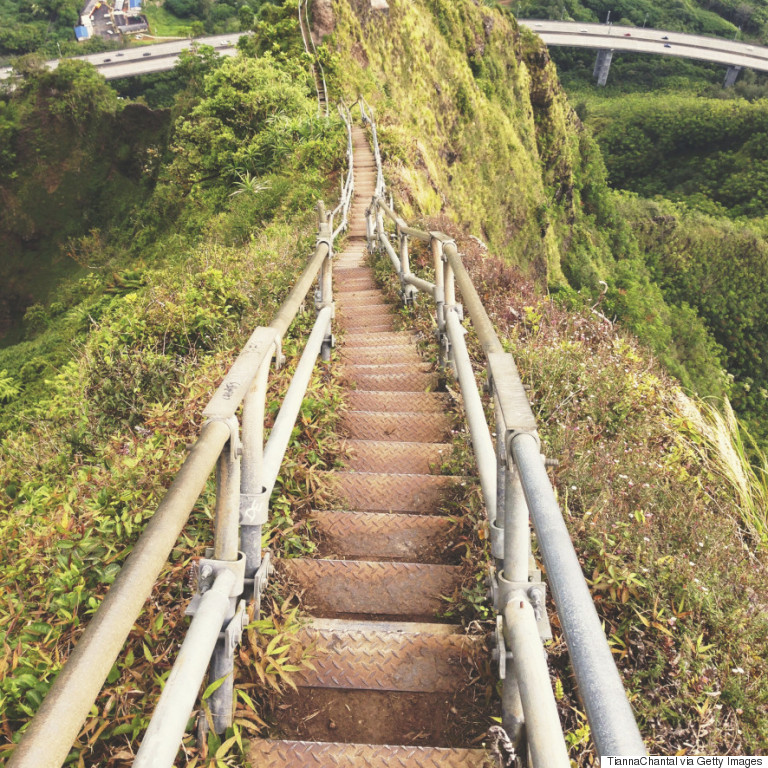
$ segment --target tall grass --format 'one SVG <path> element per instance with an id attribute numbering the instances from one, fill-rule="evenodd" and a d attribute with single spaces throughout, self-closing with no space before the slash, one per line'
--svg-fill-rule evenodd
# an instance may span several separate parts
<path id="1" fill-rule="evenodd" d="M 758 545 L 764 546 L 768 544 L 768 457 L 758 445 L 745 426 L 735 415 L 729 401 L 724 399 L 720 408 L 715 402 L 695 401 L 680 393 L 676 400 L 677 413 L 675 422 L 685 443 L 702 462 L 706 469 L 724 480 L 733 491 L 742 524 L 748 533 Z"/>

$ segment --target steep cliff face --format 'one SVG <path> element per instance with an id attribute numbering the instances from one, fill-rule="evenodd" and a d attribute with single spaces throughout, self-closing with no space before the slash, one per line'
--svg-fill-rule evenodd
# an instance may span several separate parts
<path id="1" fill-rule="evenodd" d="M 334 5 L 335 25 L 328 42 L 327 65 L 339 94 L 350 101 L 362 93 L 377 109 L 389 175 L 406 207 L 405 216 L 446 214 L 467 225 L 474 234 L 542 282 L 561 283 L 561 260 L 587 243 L 602 258 L 606 247 L 602 236 L 583 213 L 582 205 L 595 206 L 594 184 L 584 184 L 585 166 L 592 155 L 579 152 L 592 143 L 563 94 L 547 52 L 539 40 L 519 26 L 509 13 L 470 2 L 453 3 L 442 0 L 391 1 L 388 10 L 372 10 L 367 0 L 338 0 Z"/>

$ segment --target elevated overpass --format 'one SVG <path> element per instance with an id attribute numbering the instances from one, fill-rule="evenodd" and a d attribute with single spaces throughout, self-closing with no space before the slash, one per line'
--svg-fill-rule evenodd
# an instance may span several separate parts
<path id="1" fill-rule="evenodd" d="M 519 19 L 518 23 L 529 28 L 541 37 L 548 46 L 559 46 L 596 49 L 598 53 L 595 69 L 595 77 L 600 85 L 605 85 L 613 52 L 618 51 L 672 56 L 721 64 L 727 67 L 725 86 L 733 85 L 741 69 L 747 67 L 755 70 L 768 72 L 768 47 L 714 37 L 687 34 L 665 30 L 594 23 Z"/>
<path id="2" fill-rule="evenodd" d="M 245 33 L 232 33 L 193 39 L 186 39 L 149 45 L 140 46 L 74 57 L 77 60 L 87 61 L 95 66 L 107 80 L 146 74 L 173 69 L 178 61 L 181 51 L 190 49 L 193 44 L 212 46 L 217 53 L 229 57 L 236 53 L 237 40 Z M 0 68 L 0 80 L 9 78 L 13 72 L 11 67 Z M 59 66 L 59 58 L 45 62 L 48 68 L 54 70 Z"/>

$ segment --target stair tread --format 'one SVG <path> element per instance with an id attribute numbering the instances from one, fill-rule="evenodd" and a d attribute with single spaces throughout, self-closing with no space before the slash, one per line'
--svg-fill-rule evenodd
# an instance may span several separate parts
<path id="1" fill-rule="evenodd" d="M 401 392 L 366 390 L 354 390 L 347 393 L 346 399 L 349 410 L 374 412 L 407 413 L 417 412 L 432 413 L 444 413 L 450 404 L 450 396 L 444 393 L 430 392 Z"/>
<path id="2" fill-rule="evenodd" d="M 363 472 L 336 471 L 323 474 L 332 484 L 341 499 L 349 508 L 364 511 L 427 513 L 435 513 L 447 500 L 448 492 L 457 485 L 464 482 L 464 478 L 451 476 L 419 474 L 398 474 Z"/>
<path id="3" fill-rule="evenodd" d="M 460 585 L 463 569 L 459 566 L 413 563 L 311 559 L 305 558 L 277 559 L 276 567 L 303 589 L 309 612 L 313 615 L 330 617 L 357 616 L 393 616 L 406 617 L 410 620 L 433 617 L 448 605 L 439 596 L 453 594 Z"/>
<path id="4" fill-rule="evenodd" d="M 327 510 L 312 510 L 311 520 L 314 531 L 319 535 L 317 555 L 329 557 L 371 561 L 394 560 L 444 564 L 454 554 L 446 551 L 451 544 L 448 535 L 453 526 L 451 519 L 444 516 L 383 512 Z"/>
<path id="5" fill-rule="evenodd" d="M 410 412 L 401 410 L 385 412 L 349 410 L 341 414 L 339 429 L 353 439 L 366 439 L 380 441 L 431 443 L 443 443 L 450 435 L 452 421 L 445 413 L 422 411 Z M 405 408 L 407 404 L 403 403 L 402 407 Z"/>
<path id="6" fill-rule="evenodd" d="M 442 465 L 452 454 L 452 445 L 448 443 L 427 441 L 417 442 L 414 430 L 410 430 L 405 436 L 409 441 L 349 438 L 344 441 L 344 445 L 350 456 L 347 462 L 347 467 L 355 471 L 384 472 L 402 474 L 416 473 L 425 474 L 440 474 Z M 346 427 L 352 432 L 350 420 Z"/>
<path id="7" fill-rule="evenodd" d="M 254 739 L 249 743 L 248 757 L 252 764 L 269 768 L 306 768 L 310 766 L 322 766 L 326 768 L 427 768 L 489 768 L 492 764 L 484 750 L 460 748 L 361 744 L 334 742 L 275 740 Z"/>
<path id="8" fill-rule="evenodd" d="M 371 628 L 318 625 L 311 623 L 297 631 L 296 640 L 303 648 L 311 649 L 313 669 L 305 668 L 295 674 L 294 681 L 300 687 L 422 692 L 453 691 L 459 689 L 464 681 L 473 655 L 482 645 L 480 638 L 456 633 L 447 634 L 394 632 Z"/>

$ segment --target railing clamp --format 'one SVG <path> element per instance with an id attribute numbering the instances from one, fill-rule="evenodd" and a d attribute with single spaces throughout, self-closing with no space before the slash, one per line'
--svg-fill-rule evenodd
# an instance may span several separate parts
<path id="1" fill-rule="evenodd" d="M 507 650 L 503 632 L 503 618 L 501 614 L 497 614 L 494 635 L 494 644 L 491 652 L 492 660 L 498 663 L 499 671 L 499 679 L 503 681 L 506 677 L 506 672 L 507 662 L 511 663 L 513 658 L 513 654 Z"/>
<path id="2" fill-rule="evenodd" d="M 316 240 L 316 248 L 320 245 L 324 243 L 327 245 L 329 250 L 328 257 L 332 258 L 334 254 L 333 245 L 333 238 L 328 236 L 319 235 Z"/>
<path id="3" fill-rule="evenodd" d="M 239 430 L 239 423 L 236 415 L 224 417 L 214 415 L 207 418 L 203 424 L 203 427 L 212 422 L 220 422 L 229 427 L 230 433 L 229 443 L 230 449 L 230 460 L 235 461 L 242 456 L 242 445 L 240 441 Z"/>
<path id="4" fill-rule="evenodd" d="M 231 571 L 236 576 L 229 598 L 237 598 L 243 593 L 245 582 L 245 567 L 246 563 L 245 556 L 242 552 L 238 553 L 238 559 L 234 561 L 228 561 L 212 559 L 213 550 L 209 548 L 205 550 L 207 556 L 199 561 L 197 567 L 197 590 L 185 611 L 185 615 L 194 616 L 204 595 L 213 585 L 218 574 L 225 570 Z"/>
<path id="5" fill-rule="evenodd" d="M 261 602 L 261 596 L 268 583 L 269 577 L 274 571 L 274 567 L 271 562 L 271 550 L 265 550 L 263 554 L 261 563 L 258 568 L 253 577 L 253 592 L 252 594 L 255 605 L 253 614 L 254 618 L 258 619 L 260 614 Z"/>

